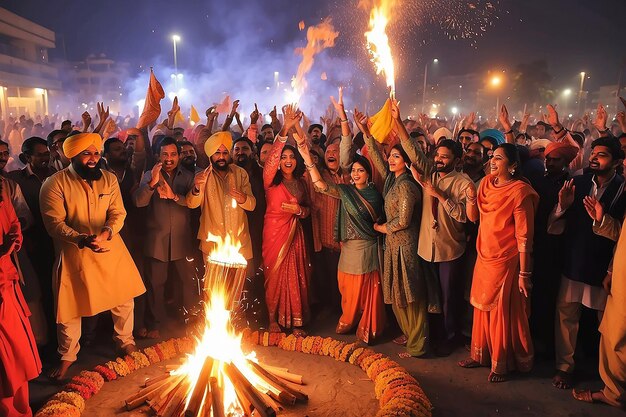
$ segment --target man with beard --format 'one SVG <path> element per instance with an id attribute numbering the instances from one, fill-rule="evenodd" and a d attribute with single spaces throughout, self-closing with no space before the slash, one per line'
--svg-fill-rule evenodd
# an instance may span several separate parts
<path id="1" fill-rule="evenodd" d="M 64 379 L 69 367 L 77 358 L 81 328 L 81 317 L 92 316 L 109 309 L 113 317 L 116 344 L 125 355 L 137 350 L 132 334 L 133 328 L 133 298 L 143 293 L 145 289 L 138 271 L 119 234 L 126 216 L 117 179 L 114 175 L 99 168 L 102 138 L 96 133 L 81 133 L 67 138 L 63 145 L 64 154 L 71 159 L 71 166 L 53 175 L 42 185 L 40 197 L 41 212 L 46 229 L 55 242 L 56 256 L 54 283 L 57 310 L 56 314 L 59 344 L 58 349 L 61 359 L 59 366 L 53 370 L 50 376 L 60 380 Z"/>
<path id="2" fill-rule="evenodd" d="M 260 167 L 264 167 L 266 161 L 270 151 L 272 147 L 272 142 L 269 142 L 265 141 L 267 142 L 262 142 L 257 145 L 258 157 Z"/>
<path id="3" fill-rule="evenodd" d="M 181 158 L 180 162 L 182 167 L 193 173 L 194 175 L 203 170 L 196 166 L 197 156 L 195 149 L 192 143 L 188 141 L 179 141 L 181 148 Z"/>
<path id="4" fill-rule="evenodd" d="M 467 175 L 471 179 L 477 189 L 480 182 L 485 175 L 484 165 L 488 161 L 486 149 L 479 142 L 472 142 L 465 148 L 465 152 L 463 156 L 463 173 Z"/>
<path id="5" fill-rule="evenodd" d="M 241 243 L 240 253 L 248 262 L 248 276 L 252 276 L 254 270 L 253 253 L 246 212 L 254 210 L 256 203 L 246 170 L 232 163 L 229 151 L 232 145 L 232 135 L 228 132 L 220 131 L 208 138 L 204 146 L 205 153 L 210 158 L 211 166 L 196 175 L 193 188 L 187 193 L 187 204 L 192 208 L 201 207 L 200 227 L 198 233 L 200 248 L 206 260 L 215 246 L 229 237 L 234 241 Z M 238 299 L 239 295 L 234 298 Z"/>
<path id="6" fill-rule="evenodd" d="M 479 134 L 477 131 L 470 129 L 463 128 L 465 129 L 461 129 L 457 135 L 457 141 L 461 143 L 463 149 L 467 149 L 470 144 L 478 142 Z"/>
<path id="7" fill-rule="evenodd" d="M 242 137 L 234 141 L 232 153 L 234 161 L 236 165 L 246 170 L 250 182 L 252 193 L 256 200 L 256 207 L 251 211 L 246 211 L 252 244 L 255 271 L 262 265 L 262 237 L 265 211 L 266 207 L 265 192 L 263 184 L 263 173 L 262 169 L 253 157 L 253 144 L 248 138 Z"/>
<path id="8" fill-rule="evenodd" d="M 602 137 L 593 141 L 588 172 L 565 182 L 558 195 L 558 203 L 552 211 L 548 223 L 548 232 L 555 234 L 563 233 L 563 263 L 561 271 L 561 281 L 556 303 L 555 333 L 556 366 L 557 372 L 553 379 L 553 386 L 562 389 L 570 389 L 573 382 L 574 358 L 581 314 L 583 306 L 597 311 L 600 319 L 605 307 L 607 294 L 602 285 L 612 257 L 615 242 L 607 238 L 594 234 L 594 227 L 600 227 L 602 219 L 591 218 L 591 209 L 599 202 L 604 208 L 604 212 L 615 219 L 623 219 L 626 206 L 626 195 L 624 191 L 624 177 L 615 172 L 624 157 L 618 140 L 612 137 Z"/>
<path id="9" fill-rule="evenodd" d="M 476 202 L 476 190 L 470 178 L 454 169 L 462 157 L 462 149 L 459 143 L 449 139 L 442 139 L 435 150 L 434 164 L 422 153 L 420 148 L 409 138 L 402 138 L 402 145 L 413 163 L 411 169 L 414 176 L 422 186 L 424 195 L 419 233 L 418 253 L 426 278 L 429 302 L 429 313 L 436 313 L 432 318 L 432 339 L 436 355 L 447 356 L 452 352 L 454 339 L 462 334 L 462 299 L 465 286 L 463 257 L 467 241 L 465 226 L 466 220 L 475 221 L 478 217 Z"/>
<path id="10" fill-rule="evenodd" d="M 146 232 L 144 236 L 145 273 L 147 286 L 147 304 L 145 314 L 145 328 L 139 327 L 137 333 L 153 339 L 161 337 L 159 329 L 165 318 L 165 297 L 164 290 L 170 268 L 174 270 L 174 277 L 178 279 L 182 294 L 183 307 L 190 307 L 195 301 L 197 293 L 186 257 L 192 253 L 191 243 L 193 238 L 189 212 L 185 197 L 194 185 L 193 174 L 180 165 L 180 145 L 171 137 L 164 137 L 158 144 L 156 148 L 159 160 L 150 171 L 145 172 L 137 189 L 132 195 L 136 207 L 147 207 L 146 218 Z"/>

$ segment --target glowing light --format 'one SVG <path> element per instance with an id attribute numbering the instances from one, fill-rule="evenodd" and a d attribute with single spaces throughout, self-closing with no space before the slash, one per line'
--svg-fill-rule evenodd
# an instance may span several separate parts
<path id="1" fill-rule="evenodd" d="M 171 79 L 175 79 L 176 78 L 176 74 L 171 73 L 173 74 L 171 74 Z"/>
<path id="2" fill-rule="evenodd" d="M 502 80 L 500 76 L 493 76 L 490 81 L 490 82 L 493 87 L 497 87 L 501 85 Z"/>
<path id="3" fill-rule="evenodd" d="M 177 78 L 180 79 L 178 80 L 183 79 L 183 75 L 182 73 L 178 73 L 177 76 Z"/>
<path id="4" fill-rule="evenodd" d="M 143 109 L 145 105 L 145 99 L 141 99 L 136 102 L 136 106 L 141 109 Z"/>
<path id="5" fill-rule="evenodd" d="M 241 242 L 235 240 L 229 235 L 224 239 L 220 236 L 216 236 L 209 233 L 206 241 L 216 243 L 215 248 L 208 257 L 211 261 L 234 264 L 247 264 L 246 259 L 238 252 L 241 248 Z M 236 201 L 233 199 L 234 204 L 236 205 Z"/>
<path id="6" fill-rule="evenodd" d="M 168 94 L 168 98 L 173 101 L 176 96 L 176 93 L 174 92 L 169 92 Z"/>
<path id="7" fill-rule="evenodd" d="M 40 95 L 44 93 L 45 90 L 41 88 L 35 88 L 34 90 L 36 94 Z"/>
<path id="8" fill-rule="evenodd" d="M 432 104 L 432 108 L 436 108 L 439 106 L 437 104 L 433 103 Z"/>
<path id="9" fill-rule="evenodd" d="M 562 94 L 564 97 L 568 97 L 571 96 L 572 92 L 573 91 L 569 88 L 568 88 L 564 90 L 563 90 Z"/>
<path id="10" fill-rule="evenodd" d="M 237 208 L 237 201 L 233 198 L 232 197 L 231 206 L 233 209 Z"/>
<path id="11" fill-rule="evenodd" d="M 451 110 L 452 114 L 455 115 L 458 113 L 458 108 L 456 107 L 452 107 Z"/>
<path id="12" fill-rule="evenodd" d="M 374 63 L 377 75 L 383 73 L 385 77 L 387 86 L 390 88 L 390 96 L 395 96 L 395 67 L 387 33 L 386 30 L 389 23 L 392 9 L 396 0 L 380 0 L 378 5 L 374 6 L 370 12 L 369 31 L 365 33 L 367 44 L 367 48 L 370 53 L 372 62 Z"/>
<path id="13" fill-rule="evenodd" d="M 173 35 L 172 36 L 172 40 L 175 42 L 180 42 L 181 38 L 179 35 L 175 34 Z"/>
<path id="14" fill-rule="evenodd" d="M 435 64 L 439 62 L 439 61 L 436 57 L 434 60 L 433 58 L 433 63 L 435 63 Z"/>

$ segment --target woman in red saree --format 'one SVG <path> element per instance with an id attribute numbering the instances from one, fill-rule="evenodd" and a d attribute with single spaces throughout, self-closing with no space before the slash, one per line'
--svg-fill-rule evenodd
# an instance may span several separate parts
<path id="1" fill-rule="evenodd" d="M 18 273 L 11 259 L 12 253 L 17 252 L 21 246 L 22 236 L 19 222 L 13 207 L 4 181 L 0 179 L 0 334 L 0 416 L 7 417 L 29 417 L 33 415 L 29 405 L 28 381 L 37 377 L 41 370 L 41 365 L 34 336 L 32 332 L 28 317 L 30 313 L 21 291 Z"/>
<path id="2" fill-rule="evenodd" d="M 515 370 L 526 372 L 532 368 L 534 353 L 528 320 L 530 304 L 528 299 L 532 287 L 531 278 L 532 272 L 531 257 L 534 217 L 539 197 L 529 184 L 521 177 L 519 155 L 515 145 L 506 143 L 496 149 L 490 162 L 491 173 L 482 180 L 477 193 L 477 202 L 481 218 L 476 247 L 478 254 L 475 266 L 470 298 L 474 311 L 470 358 L 460 362 L 460 366 L 467 368 L 491 366 L 488 382 L 505 382 L 507 372 Z"/>
<path id="3" fill-rule="evenodd" d="M 279 325 L 286 328 L 301 327 L 306 323 L 309 315 L 308 289 L 309 285 L 310 267 L 303 231 L 299 219 L 307 217 L 310 213 L 308 199 L 309 192 L 303 177 L 305 170 L 304 163 L 294 147 L 286 144 L 288 132 L 299 123 L 302 114 L 291 106 L 286 106 L 284 113 L 284 124 L 281 131 L 277 136 L 264 166 L 264 183 L 267 205 L 264 222 L 262 251 L 265 271 L 265 287 L 266 299 L 269 315 L 269 332 L 280 332 Z M 293 334 L 303 334 L 303 330 L 297 329 Z"/>

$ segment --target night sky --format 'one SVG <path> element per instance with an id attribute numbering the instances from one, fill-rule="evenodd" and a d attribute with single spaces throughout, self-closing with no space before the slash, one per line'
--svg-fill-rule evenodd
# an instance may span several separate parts
<path id="1" fill-rule="evenodd" d="M 171 34 L 176 33 L 182 37 L 178 50 L 179 68 L 190 72 L 209 73 L 226 70 L 230 79 L 236 79 L 246 72 L 267 69 L 263 82 L 276 70 L 292 75 L 298 62 L 292 49 L 303 44 L 306 35 L 298 30 L 298 22 L 303 19 L 307 25 L 318 23 L 323 17 L 332 16 L 335 28 L 340 32 L 336 47 L 323 53 L 328 61 L 321 64 L 329 73 L 329 81 L 334 84 L 343 83 L 354 74 L 370 79 L 376 89 L 384 89 L 384 82 L 373 74 L 373 67 L 367 60 L 363 34 L 367 29 L 367 12 L 356 8 L 357 1 L 251 0 L 216 1 L 112 0 L 105 2 L 73 0 L 2 0 L 3 7 L 57 32 L 57 49 L 51 53 L 51 57 L 79 60 L 91 53 L 103 53 L 115 59 L 131 62 L 134 68 L 173 64 Z M 553 88 L 577 87 L 580 71 L 585 71 L 592 77 L 586 82 L 589 89 L 617 82 L 621 63 L 626 59 L 625 33 L 618 30 L 618 16 L 626 16 L 626 0 L 477 0 L 468 2 L 457 0 L 402 0 L 405 4 L 390 31 L 392 48 L 398 61 L 398 95 L 421 86 L 424 63 L 436 57 L 440 62 L 433 77 L 499 69 L 513 69 L 519 62 L 546 59 L 553 78 Z M 457 31 L 442 29 L 442 23 L 450 13 L 461 28 Z M 479 30 L 481 13 L 487 6 L 491 12 L 487 18 L 492 24 L 483 31 Z M 454 40 L 450 38 L 475 30 L 483 35 Z"/>

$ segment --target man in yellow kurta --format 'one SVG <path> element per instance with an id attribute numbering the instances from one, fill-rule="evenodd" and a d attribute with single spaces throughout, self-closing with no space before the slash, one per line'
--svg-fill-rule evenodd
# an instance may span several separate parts
<path id="1" fill-rule="evenodd" d="M 253 259 L 253 254 L 247 219 L 245 212 L 254 210 L 256 203 L 246 170 L 231 163 L 230 150 L 232 143 L 232 138 L 229 132 L 222 132 L 214 133 L 206 142 L 204 149 L 211 162 L 209 168 L 197 174 L 195 178 L 195 187 L 187 194 L 187 205 L 191 208 L 201 207 L 200 227 L 198 233 L 198 237 L 201 243 L 200 248 L 203 253 L 205 262 L 217 242 L 228 237 L 241 243 L 240 253 L 247 260 Z M 248 262 L 249 267 L 254 263 Z"/>
<path id="2" fill-rule="evenodd" d="M 81 328 L 81 317 L 93 316 L 110 309 L 114 320 L 115 340 L 120 349 L 127 353 L 137 350 L 133 337 L 133 298 L 143 293 L 145 289 L 137 269 L 119 234 L 126 216 L 116 175 L 98 168 L 103 140 L 96 133 L 81 133 L 67 138 L 63 145 L 64 152 L 71 160 L 70 166 L 48 178 L 42 186 L 40 194 L 41 211 L 45 227 L 55 243 L 56 257 L 53 282 L 57 316 L 58 351 L 61 356 L 61 365 L 50 374 L 54 378 L 63 379 L 69 367 L 77 358 Z"/>

